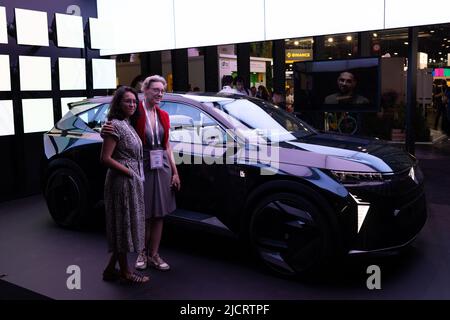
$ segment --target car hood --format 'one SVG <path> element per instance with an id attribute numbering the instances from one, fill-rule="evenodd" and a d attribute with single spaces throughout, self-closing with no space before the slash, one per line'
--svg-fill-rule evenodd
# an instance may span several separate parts
<path id="1" fill-rule="evenodd" d="M 328 169 L 335 169 L 339 170 L 336 166 L 344 165 L 340 170 L 370 172 L 394 173 L 403 171 L 408 169 L 415 165 L 415 159 L 406 152 L 383 141 L 367 138 L 352 136 L 322 133 L 280 143 L 281 149 L 284 149 L 283 156 L 280 156 L 280 162 L 289 162 L 297 157 L 304 156 L 303 152 L 309 152 L 315 154 L 318 160 L 325 156 L 330 164 L 324 167 Z M 337 164 L 332 165 L 333 161 Z"/>

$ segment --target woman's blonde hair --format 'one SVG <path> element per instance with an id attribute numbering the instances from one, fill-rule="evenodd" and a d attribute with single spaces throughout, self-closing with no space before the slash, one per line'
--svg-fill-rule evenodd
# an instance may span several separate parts
<path id="1" fill-rule="evenodd" d="M 143 81 L 141 88 L 141 90 L 142 92 L 150 87 L 151 83 L 155 82 L 159 82 L 163 84 L 165 90 L 167 85 L 167 83 L 163 76 L 157 75 L 153 75 L 148 77 Z"/>

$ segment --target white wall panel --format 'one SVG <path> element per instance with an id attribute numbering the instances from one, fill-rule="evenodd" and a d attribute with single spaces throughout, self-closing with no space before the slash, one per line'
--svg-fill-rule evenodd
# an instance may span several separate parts
<path id="1" fill-rule="evenodd" d="M 19 56 L 20 84 L 20 89 L 23 91 L 52 90 L 51 81 L 51 61 L 50 57 Z"/>
<path id="2" fill-rule="evenodd" d="M 86 64 L 85 59 L 75 58 L 59 58 L 59 72 L 60 90 L 86 90 Z"/>
<path id="3" fill-rule="evenodd" d="M 93 84 L 93 89 L 116 89 L 116 61 L 112 59 L 92 59 Z"/>
<path id="4" fill-rule="evenodd" d="M 10 66 L 10 62 L 9 55 L 0 55 L 0 91 L 11 91 L 11 85 Z"/>
<path id="5" fill-rule="evenodd" d="M 0 43 L 8 43 L 7 24 L 6 14 L 6 10 L 5 7 L 1 7 L 0 5 Z"/>
<path id="6" fill-rule="evenodd" d="M 17 43 L 23 45 L 49 46 L 47 12 L 36 11 L 16 8 L 15 11 L 15 16 L 17 35 Z"/>
<path id="7" fill-rule="evenodd" d="M 53 116 L 53 103 L 51 98 L 46 99 L 23 99 L 22 102 L 24 133 L 41 132 L 47 131 L 51 129 L 54 125 Z"/>
<path id="8" fill-rule="evenodd" d="M 13 108 L 13 104 L 12 100 L 0 100 L 0 136 L 10 135 L 14 135 L 15 133 L 14 123 Z"/>
<path id="9" fill-rule="evenodd" d="M 64 14 L 60 14 L 56 13 L 55 16 L 56 23 L 57 43 L 58 47 L 84 48 L 84 42 L 83 21 L 81 16 L 68 15 Z"/>

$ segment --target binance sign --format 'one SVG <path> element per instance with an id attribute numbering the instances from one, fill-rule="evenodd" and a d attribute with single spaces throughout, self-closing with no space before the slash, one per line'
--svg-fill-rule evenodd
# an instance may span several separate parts
<path id="1" fill-rule="evenodd" d="M 299 61 L 310 60 L 312 59 L 312 50 L 310 49 L 286 49 L 285 56 L 286 63 L 291 63 L 295 61 Z"/>

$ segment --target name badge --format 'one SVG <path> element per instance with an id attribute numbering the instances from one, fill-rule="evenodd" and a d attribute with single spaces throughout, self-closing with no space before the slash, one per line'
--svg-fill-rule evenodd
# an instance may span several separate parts
<path id="1" fill-rule="evenodd" d="M 163 151 L 165 150 L 151 150 L 150 153 L 150 168 L 153 169 L 159 169 L 163 167 Z"/>

